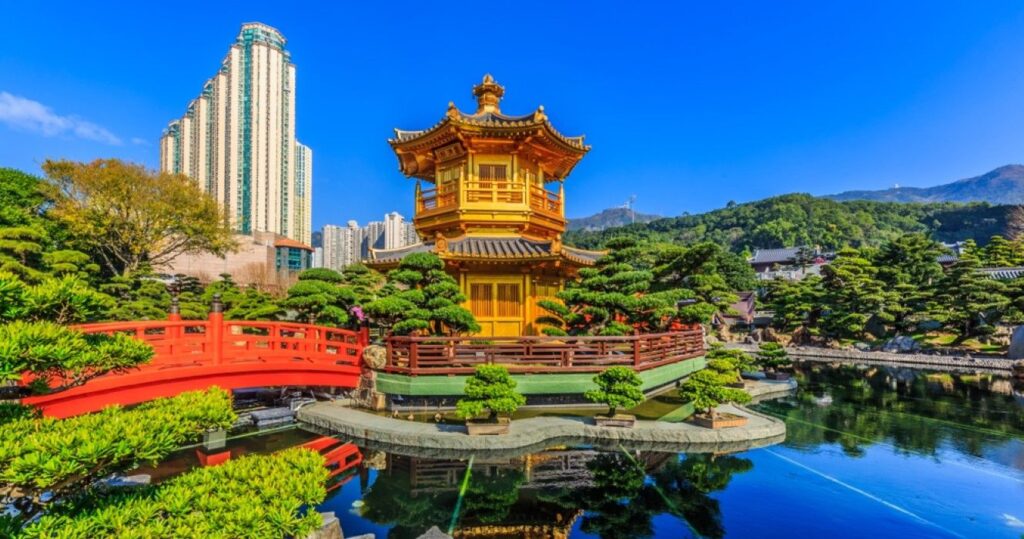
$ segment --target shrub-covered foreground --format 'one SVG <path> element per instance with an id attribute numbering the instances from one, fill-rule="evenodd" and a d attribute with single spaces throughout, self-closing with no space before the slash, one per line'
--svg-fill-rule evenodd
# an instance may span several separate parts
<path id="1" fill-rule="evenodd" d="M 61 506 L 24 530 L 21 536 L 27 538 L 59 537 L 63 538 L 130 537 L 276 538 L 305 536 L 319 526 L 321 519 L 315 511 L 300 512 L 303 508 L 316 505 L 325 498 L 328 473 L 320 454 L 301 448 L 293 448 L 271 455 L 252 455 L 228 462 L 220 466 L 197 469 L 158 486 L 129 491 Z"/>
<path id="2" fill-rule="evenodd" d="M 112 473 L 146 463 L 155 463 L 183 445 L 196 440 L 205 430 L 227 428 L 237 418 L 232 410 L 230 394 L 218 388 L 211 388 L 205 391 L 187 392 L 172 398 L 158 399 L 128 410 L 114 406 L 100 412 L 61 420 L 26 417 L 7 422 L 0 427 L 0 497 L 12 500 L 23 521 L 37 514 L 48 505 L 81 494 L 94 486 L 96 481 Z"/>

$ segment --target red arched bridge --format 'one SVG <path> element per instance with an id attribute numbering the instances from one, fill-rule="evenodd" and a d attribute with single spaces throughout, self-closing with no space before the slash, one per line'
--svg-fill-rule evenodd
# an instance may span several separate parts
<path id="1" fill-rule="evenodd" d="M 112 404 L 128 405 L 214 386 L 226 389 L 283 386 L 328 386 L 354 388 L 358 384 L 362 351 L 368 342 L 367 330 L 355 331 L 289 322 L 225 321 L 221 313 L 213 312 L 207 320 L 186 321 L 180 320 L 147 321 L 99 323 L 74 326 L 85 333 L 129 334 L 150 344 L 156 353 L 151 361 L 121 373 L 112 373 L 94 378 L 81 385 L 56 393 L 25 398 L 22 402 L 38 407 L 47 416 L 62 418 L 95 411 Z"/>

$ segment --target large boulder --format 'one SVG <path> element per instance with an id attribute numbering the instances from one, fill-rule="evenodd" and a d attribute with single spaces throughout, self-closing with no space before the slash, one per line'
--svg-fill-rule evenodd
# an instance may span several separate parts
<path id="1" fill-rule="evenodd" d="M 882 348 L 882 352 L 895 353 L 911 353 L 920 351 L 920 346 L 918 342 L 909 336 L 898 336 L 891 339 L 884 344 Z"/>
<path id="2" fill-rule="evenodd" d="M 1010 338 L 1008 353 L 1008 359 L 1024 359 L 1024 326 L 1018 326 L 1013 331 Z"/>
<path id="3" fill-rule="evenodd" d="M 379 370 L 385 366 L 387 357 L 387 351 L 386 347 L 379 345 L 368 345 L 363 352 L 363 358 L 366 365 L 372 369 Z"/>

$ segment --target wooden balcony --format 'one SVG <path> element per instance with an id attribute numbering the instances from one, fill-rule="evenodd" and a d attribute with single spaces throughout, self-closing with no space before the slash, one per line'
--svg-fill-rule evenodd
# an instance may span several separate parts
<path id="1" fill-rule="evenodd" d="M 387 339 L 387 360 L 383 370 L 389 373 L 413 375 L 449 375 L 472 374 L 477 364 L 498 364 L 506 366 L 510 372 L 526 374 L 579 372 L 586 373 L 597 373 L 611 366 L 627 366 L 642 371 L 704 355 L 703 334 L 700 327 L 664 333 L 611 337 L 392 337 Z"/>
<path id="2" fill-rule="evenodd" d="M 562 200 L 558 193 L 550 191 L 538 186 L 531 186 L 530 191 L 530 205 L 533 210 L 558 216 L 561 217 L 562 207 Z"/>
<path id="3" fill-rule="evenodd" d="M 528 195 L 529 207 L 534 211 L 540 212 L 553 216 L 562 217 L 562 201 L 560 195 L 556 192 L 549 191 L 540 186 L 532 185 L 527 189 L 527 185 L 521 182 L 493 180 L 463 182 L 465 204 L 523 205 Z M 417 212 L 427 212 L 459 206 L 459 193 L 456 187 L 452 186 L 444 189 L 434 187 L 421 190 L 417 202 Z"/>
<path id="4" fill-rule="evenodd" d="M 453 189 L 446 189 L 430 188 L 421 190 L 417 206 L 417 212 L 433 210 L 456 206 L 458 201 L 457 191 Z"/>

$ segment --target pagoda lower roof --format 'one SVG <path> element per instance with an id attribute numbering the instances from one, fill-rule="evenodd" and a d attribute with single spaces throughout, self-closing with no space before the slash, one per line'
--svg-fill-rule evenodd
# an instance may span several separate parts
<path id="1" fill-rule="evenodd" d="M 492 237 L 464 236 L 459 238 L 448 239 L 446 249 L 441 255 L 446 258 L 492 260 L 520 260 L 562 258 L 581 265 L 592 265 L 606 253 L 563 246 L 558 249 L 554 247 L 554 242 L 547 240 L 537 240 L 519 237 Z M 409 254 L 423 252 L 437 252 L 436 242 L 426 242 L 395 249 L 371 249 L 369 263 L 396 263 Z"/>

